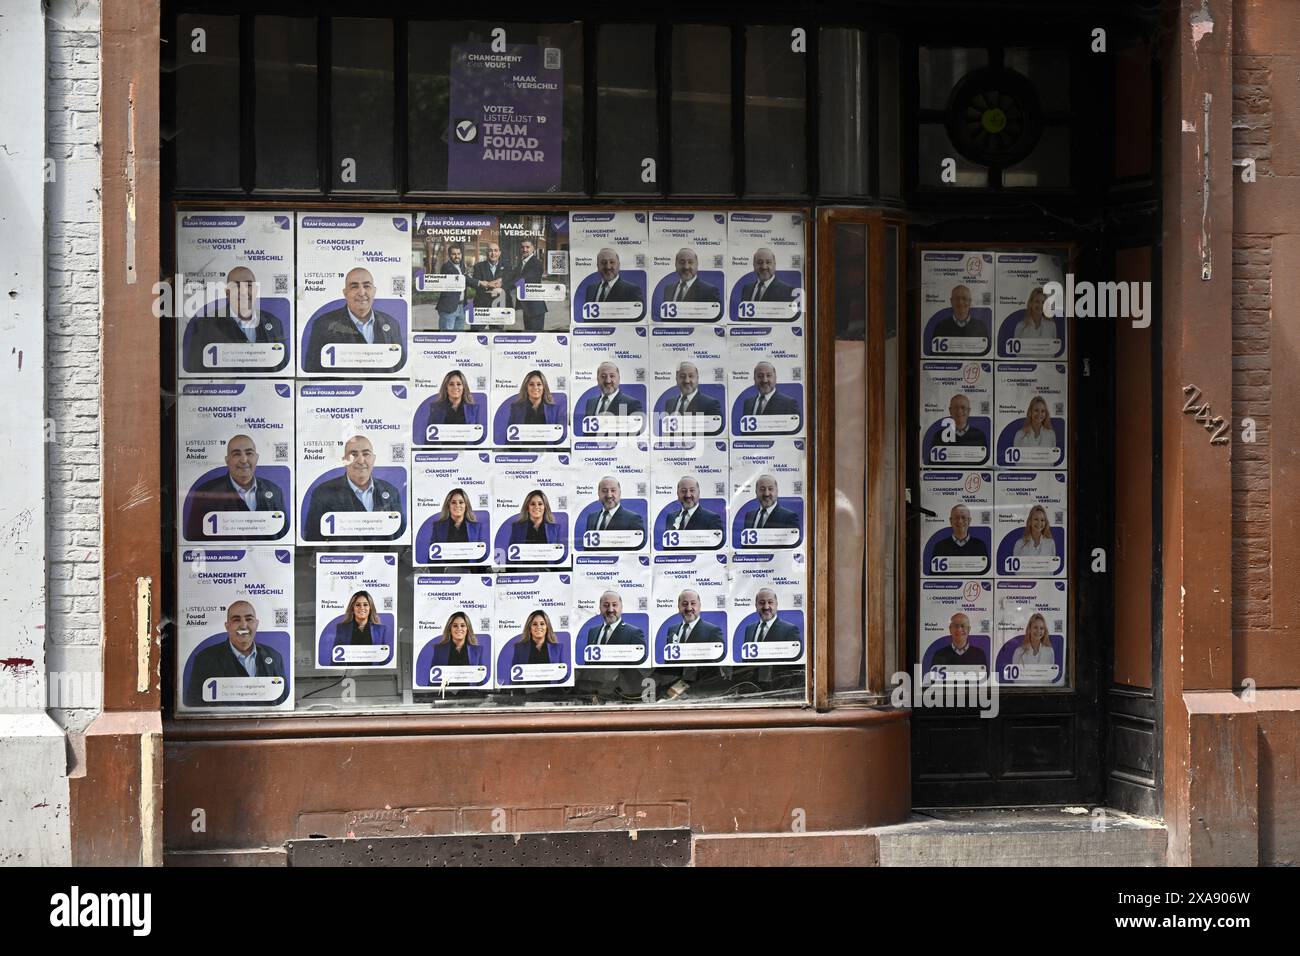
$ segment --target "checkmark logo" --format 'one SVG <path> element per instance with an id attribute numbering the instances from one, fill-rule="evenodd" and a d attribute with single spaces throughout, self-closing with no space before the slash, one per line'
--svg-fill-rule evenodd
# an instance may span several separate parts
<path id="1" fill-rule="evenodd" d="M 461 143 L 473 143 L 477 138 L 478 132 L 478 128 L 475 122 L 469 119 L 463 119 L 456 121 L 454 129 L 456 137 Z"/>

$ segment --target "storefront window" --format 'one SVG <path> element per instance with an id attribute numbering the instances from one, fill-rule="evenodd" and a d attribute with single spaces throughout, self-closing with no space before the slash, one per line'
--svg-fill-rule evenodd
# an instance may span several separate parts
<path id="1" fill-rule="evenodd" d="M 331 20 L 331 77 L 332 191 L 391 192 L 395 187 L 393 163 L 393 137 L 383 132 L 392 129 L 394 113 L 393 23 L 389 20 L 338 18 Z"/>
<path id="2" fill-rule="evenodd" d="M 256 188 L 264 191 L 314 190 L 320 187 L 317 139 L 317 21 L 313 18 L 298 18 L 259 16 L 254 19 L 254 40 L 257 96 L 255 106 Z"/>
<path id="3" fill-rule="evenodd" d="M 178 185 L 228 189 L 240 187 L 239 127 L 240 123 L 239 90 L 239 17 L 181 15 L 176 20 L 175 122 L 175 170 Z"/>
<path id="4" fill-rule="evenodd" d="M 672 192 L 684 195 L 727 194 L 733 193 L 733 157 L 731 141 L 731 32 L 727 27 L 692 25 L 674 27 L 672 34 L 672 122 L 670 143 L 672 152 Z"/>
<path id="5" fill-rule="evenodd" d="M 806 75 L 806 56 L 793 50 L 795 30 L 790 26 L 756 26 L 745 29 L 745 169 L 746 191 L 754 195 L 801 195 L 807 192 L 807 134 L 805 97 Z"/>
<path id="6" fill-rule="evenodd" d="M 597 192 L 604 193 L 658 193 L 659 132 L 655 50 L 655 27 L 647 25 L 610 25 L 600 26 L 597 41 Z M 654 164 L 655 176 L 647 175 L 647 159 Z"/>
<path id="7" fill-rule="evenodd" d="M 820 189 L 825 194 L 835 196 L 858 196 L 868 194 L 868 181 L 867 36 L 863 31 L 844 28 L 823 28 L 820 34 L 819 49 L 821 133 L 820 154 Z"/>

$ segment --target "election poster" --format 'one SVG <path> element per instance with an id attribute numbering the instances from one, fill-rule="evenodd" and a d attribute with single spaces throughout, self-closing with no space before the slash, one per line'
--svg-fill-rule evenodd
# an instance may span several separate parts
<path id="1" fill-rule="evenodd" d="M 807 645 L 807 624 L 805 603 L 806 559 L 802 552 L 746 553 L 733 555 L 729 596 L 729 621 L 731 629 L 730 660 L 737 664 L 799 664 L 804 662 Z M 771 675 L 760 672 L 758 680 L 768 680 Z"/>
<path id="2" fill-rule="evenodd" d="M 996 402 L 997 464 L 1002 467 L 1019 468 L 1060 468 L 1066 465 L 1066 428 L 1068 377 L 1066 364 L 1049 362 L 1031 363 L 999 362 L 997 366 Z"/>
<path id="3" fill-rule="evenodd" d="M 470 329 L 510 329 L 515 321 L 506 262 L 503 257 L 498 215 L 484 213 L 423 212 L 415 214 L 412 235 L 412 310 L 414 330 L 455 332 Z"/>
<path id="4" fill-rule="evenodd" d="M 727 230 L 725 214 L 706 212 L 651 212 L 649 227 L 649 246 L 652 320 L 667 322 L 718 322 L 724 318 L 723 291 L 726 286 Z"/>
<path id="5" fill-rule="evenodd" d="M 413 566 L 490 564 L 494 525 L 491 486 L 491 454 L 485 451 L 417 451 L 412 454 L 412 520 L 414 529 Z"/>
<path id="6" fill-rule="evenodd" d="M 727 557 L 723 554 L 657 554 L 652 557 L 654 656 L 656 665 L 683 665 L 722 664 L 728 661 L 728 616 L 729 590 Z"/>
<path id="7" fill-rule="evenodd" d="M 765 550 L 798 548 L 804 543 L 807 493 L 805 484 L 806 448 L 804 439 L 734 439 L 729 446 L 731 537 L 732 548 Z"/>
<path id="8" fill-rule="evenodd" d="M 290 374 L 294 325 L 294 217 L 292 213 L 178 211 L 175 236 L 177 273 L 170 313 L 177 317 L 178 377 L 236 374 L 243 378 Z"/>
<path id="9" fill-rule="evenodd" d="M 651 577 L 649 557 L 584 554 L 575 557 L 572 590 L 576 640 L 575 656 L 579 669 L 625 667 L 648 664 L 650 657 L 650 621 Z"/>
<path id="10" fill-rule="evenodd" d="M 990 354 L 992 341 L 995 277 L 994 257 L 991 252 L 930 250 L 921 254 L 921 355 L 927 357 L 978 357 Z"/>
<path id="11" fill-rule="evenodd" d="M 656 326 L 649 329 L 650 358 L 653 404 L 653 434 L 657 436 L 713 436 L 722 434 L 726 423 L 727 393 L 727 342 L 724 327 L 674 326 Z"/>
<path id="12" fill-rule="evenodd" d="M 728 329 L 728 368 L 732 434 L 740 437 L 778 435 L 792 437 L 804 434 L 805 423 L 804 330 L 802 326 L 755 326 L 733 326 Z"/>
<path id="13" fill-rule="evenodd" d="M 652 548 L 656 551 L 708 551 L 720 549 L 725 543 L 730 492 L 728 444 L 722 440 L 690 440 L 655 441 L 651 451 L 651 479 Z"/>
<path id="14" fill-rule="evenodd" d="M 507 287 L 516 311 L 516 324 L 511 328 L 528 332 L 566 332 L 570 329 L 569 284 L 569 242 L 567 213 L 509 213 L 500 215 L 500 240 L 504 256 L 510 267 Z"/>
<path id="15" fill-rule="evenodd" d="M 990 436 L 993 432 L 994 375 L 992 362 L 922 361 L 920 374 L 921 432 L 921 465 L 943 467 L 981 466 L 990 463 Z"/>
<path id="16" fill-rule="evenodd" d="M 923 470 L 920 474 L 920 490 L 922 565 L 922 575 L 975 577 L 992 574 L 992 543 L 994 532 L 994 474 L 990 471 L 965 471 Z"/>
<path id="17" fill-rule="evenodd" d="M 728 253 L 726 273 L 728 292 L 728 317 L 735 322 L 794 322 L 803 316 L 805 215 L 801 213 L 732 212 L 728 217 Z"/>
<path id="18" fill-rule="evenodd" d="M 495 445 L 567 446 L 569 440 L 568 421 L 568 404 L 570 360 L 568 335 L 499 334 L 492 335 L 492 400 L 493 414 L 492 439 Z"/>
<path id="19" fill-rule="evenodd" d="M 1068 483 L 1066 473 L 1059 471 L 1022 471 L 1002 470 L 997 475 L 995 497 L 996 571 L 998 575 L 1038 578 L 1064 576 L 1066 569 Z"/>
<path id="20" fill-rule="evenodd" d="M 569 454 L 545 452 L 500 452 L 493 454 L 491 487 L 495 530 L 493 541 L 493 562 L 498 565 L 525 565 L 568 566 L 569 557 L 572 480 Z"/>
<path id="21" fill-rule="evenodd" d="M 648 216 L 643 212 L 598 212 L 574 211 L 569 214 L 571 250 L 573 323 L 640 322 L 646 315 Z"/>
<path id="22" fill-rule="evenodd" d="M 390 213 L 298 214 L 297 267 L 299 373 L 308 376 L 393 376 L 403 371 L 407 361 L 411 265 L 411 221 L 409 216 Z"/>
<path id="23" fill-rule="evenodd" d="M 920 642 L 919 648 L 923 683 L 956 679 L 981 680 L 987 678 L 992 654 L 994 615 L 993 581 L 969 579 L 932 579 L 921 581 L 919 606 Z"/>
<path id="24" fill-rule="evenodd" d="M 347 383 L 297 383 L 297 470 L 299 543 L 410 544 L 407 516 L 409 481 L 409 444 L 410 416 L 407 385 L 376 381 Z"/>
<path id="25" fill-rule="evenodd" d="M 996 257 L 996 289 L 997 357 L 1009 359 L 1064 359 L 1067 355 L 1065 318 L 1045 315 L 1046 294 L 1043 288 L 1050 283 L 1064 283 L 1065 264 L 1061 255 L 1048 253 L 998 253 Z"/>
<path id="26" fill-rule="evenodd" d="M 395 669 L 397 665 L 397 609 L 398 555 L 394 553 L 369 552 L 361 553 L 321 552 L 316 555 L 316 645 L 315 664 L 319 669 L 334 670 L 352 668 Z"/>
<path id="27" fill-rule="evenodd" d="M 417 333 L 412 338 L 411 386 L 412 428 L 411 441 L 414 446 L 471 446 L 487 444 L 491 377 L 491 353 L 487 334 Z"/>
<path id="28" fill-rule="evenodd" d="M 1024 686 L 1059 686 L 1065 683 L 1066 661 L 1067 583 L 1063 580 L 1037 580 L 999 579 L 995 585 L 996 647 L 995 678 L 1000 684 Z"/>
<path id="29" fill-rule="evenodd" d="M 286 711 L 294 709 L 294 572 L 293 551 L 289 548 L 258 547 L 254 548 L 182 548 L 177 568 L 178 646 L 176 699 L 178 714 L 227 711 L 231 708 Z"/>
<path id="30" fill-rule="evenodd" d="M 495 684 L 498 689 L 574 686 L 573 637 L 571 626 L 571 579 L 568 573 L 498 574 L 494 579 L 495 603 L 495 632 L 499 642 L 495 670 Z"/>
<path id="31" fill-rule="evenodd" d="M 604 551 L 635 552 L 645 550 L 649 542 L 650 461 L 649 442 L 635 441 L 575 441 L 573 452 L 573 490 L 577 517 L 573 525 L 573 545 L 577 552 Z"/>
<path id="32" fill-rule="evenodd" d="M 490 575 L 452 575 L 436 574 L 416 574 L 414 581 L 414 636 L 412 660 L 412 688 L 415 693 L 465 688 L 492 688 L 494 618 L 495 614 L 493 580 Z"/>
<path id="33" fill-rule="evenodd" d="M 571 341 L 572 392 L 577 396 L 573 406 L 573 435 L 578 436 L 623 437 L 644 435 L 648 424 L 647 391 L 649 384 L 648 341 L 646 326 L 581 325 L 574 328 Z"/>
<path id="34" fill-rule="evenodd" d="M 221 543 L 294 543 L 291 531 L 294 495 L 293 471 L 294 397 L 290 383 L 233 382 L 183 382 L 177 401 L 177 525 L 182 544 Z"/>

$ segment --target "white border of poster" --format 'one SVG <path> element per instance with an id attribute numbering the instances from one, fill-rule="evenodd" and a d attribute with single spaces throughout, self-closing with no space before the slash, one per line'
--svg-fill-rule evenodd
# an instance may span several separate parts
<path id="1" fill-rule="evenodd" d="M 413 567 L 492 564 L 493 533 L 495 526 L 493 512 L 491 454 L 485 451 L 422 451 L 412 453 L 412 522 L 414 530 L 414 543 L 411 556 Z M 461 524 L 465 531 L 466 541 L 452 541 L 458 502 L 453 497 L 457 491 L 467 507 L 461 516 Z"/>
<path id="2" fill-rule="evenodd" d="M 589 554 L 575 556 L 572 587 L 574 620 L 575 658 L 580 669 L 605 669 L 621 667 L 648 667 L 651 659 L 651 634 L 650 623 L 651 579 L 649 556 L 624 556 Z M 590 640 L 598 638 L 606 623 L 602 613 L 604 594 L 613 591 L 622 605 L 619 626 L 598 646 L 590 646 Z"/>
<path id="3" fill-rule="evenodd" d="M 805 662 L 808 639 L 808 620 L 805 607 L 807 564 L 804 554 L 799 552 L 747 553 L 733 555 L 729 590 L 730 658 L 734 664 L 801 664 Z M 775 601 L 774 617 L 767 622 L 767 632 L 762 643 L 755 640 L 764 621 L 762 615 L 770 605 L 767 600 L 761 608 L 756 604 L 761 591 L 770 591 Z"/>
<path id="4" fill-rule="evenodd" d="M 569 213 L 573 324 L 620 322 L 639 322 L 646 317 L 648 218 L 645 212 L 575 211 Z"/>
<path id="5" fill-rule="evenodd" d="M 998 362 L 996 373 L 996 465 L 1005 468 L 1063 468 L 1067 465 L 1068 405 L 1068 375 L 1066 363 L 1052 362 L 1029 363 Z M 1027 425 L 1032 406 L 1041 400 L 1045 404 L 1046 422 L 1036 435 Z"/>
<path id="6" fill-rule="evenodd" d="M 574 685 L 573 638 L 571 627 L 571 579 L 569 574 L 529 573 L 498 574 L 494 579 L 495 599 L 495 630 L 498 643 L 494 680 L 497 689 L 511 689 L 531 687 L 569 687 Z M 537 609 L 545 612 L 556 640 L 548 652 L 549 663 L 529 664 L 524 627 Z"/>
<path id="7" fill-rule="evenodd" d="M 803 317 L 804 287 L 804 265 L 805 215 L 801 212 L 733 212 L 728 215 L 727 316 L 733 322 L 793 322 Z M 761 283 L 762 300 L 754 299 Z"/>
<path id="8" fill-rule="evenodd" d="M 487 574 L 452 575 L 417 573 L 414 577 L 414 636 L 412 658 L 412 688 L 416 693 L 468 688 L 491 689 L 494 646 L 495 608 L 492 576 Z M 450 665 L 451 634 L 444 635 L 448 618 L 457 612 L 465 613 L 475 640 L 467 652 L 469 664 Z"/>
<path id="9" fill-rule="evenodd" d="M 730 630 L 728 624 L 728 563 L 726 554 L 655 554 L 652 559 L 652 621 L 655 665 L 660 666 L 727 665 Z M 686 591 L 693 591 L 699 597 L 698 622 L 693 626 L 687 642 L 676 641 L 683 620 L 679 602 Z"/>
<path id="10" fill-rule="evenodd" d="M 644 435 L 648 422 L 648 390 L 650 379 L 648 355 L 647 328 L 643 325 L 628 326 L 584 325 L 572 330 L 570 386 L 574 397 L 572 412 L 572 433 L 574 437 L 628 437 Z M 613 396 L 607 397 L 603 390 L 610 385 L 618 389 Z M 606 407 L 601 411 L 602 400 Z"/>
<path id="11" fill-rule="evenodd" d="M 1005 470 L 997 473 L 995 497 L 995 571 L 998 576 L 1044 578 L 1065 576 L 1067 568 L 1068 476 L 1062 471 L 1023 471 Z M 1034 540 L 1028 526 L 1031 509 L 1043 508 L 1047 533 Z"/>
<path id="12" fill-rule="evenodd" d="M 397 668 L 398 630 L 398 554 L 394 552 L 320 552 L 315 555 L 316 567 L 316 593 L 313 661 L 316 668 L 323 670 L 342 670 L 355 668 L 389 671 Z M 369 593 L 373 603 L 370 616 L 371 645 L 341 643 L 344 629 L 350 632 L 352 619 L 346 617 L 353 599 L 362 591 Z"/>
<path id="13" fill-rule="evenodd" d="M 992 465 L 994 390 L 994 367 L 992 361 L 925 361 L 920 364 L 920 454 L 922 467 L 975 468 Z M 965 396 L 969 409 L 967 429 L 961 433 L 953 414 L 953 402 L 959 395 Z"/>
<path id="14" fill-rule="evenodd" d="M 994 307 L 994 288 L 995 276 L 994 255 L 991 251 L 926 250 L 921 253 L 921 357 L 975 358 L 991 356 Z M 961 323 L 954 317 L 959 287 L 964 287 L 969 295 L 967 322 Z"/>
<path id="15" fill-rule="evenodd" d="M 924 470 L 920 473 L 921 555 L 923 576 L 973 578 L 993 575 L 994 497 L 995 487 L 994 474 L 990 469 L 968 471 Z M 959 507 L 965 507 L 969 518 L 966 544 L 960 544 L 953 531 L 953 513 Z"/>
<path id="16" fill-rule="evenodd" d="M 1064 686 L 1066 677 L 1068 645 L 1067 641 L 1068 583 L 1064 580 L 1031 580 L 1000 578 L 995 585 L 996 650 L 994 661 L 996 681 L 1005 685 L 1030 686 Z M 1026 633 L 1026 628 L 1036 615 L 1042 615 L 1052 653 L 1052 664 L 1015 660 Z"/>
<path id="17" fill-rule="evenodd" d="M 412 337 L 411 392 L 412 424 L 411 444 L 416 447 L 436 447 L 450 445 L 478 446 L 487 444 L 490 409 L 489 394 L 491 383 L 491 353 L 487 334 L 441 333 L 417 333 Z M 465 423 L 447 423 L 448 414 L 455 412 L 454 403 L 442 390 L 450 382 L 468 386 L 461 401 Z"/>
<path id="18" fill-rule="evenodd" d="M 724 290 L 726 286 L 727 235 L 726 214 L 719 212 L 673 212 L 651 212 L 649 230 L 651 320 L 657 322 L 684 322 L 707 323 L 721 322 L 724 317 Z M 679 287 L 684 281 L 687 285 L 679 300 Z M 689 253 L 694 256 L 683 255 L 678 263 L 679 253 Z M 684 276 L 683 269 L 694 269 Z"/>

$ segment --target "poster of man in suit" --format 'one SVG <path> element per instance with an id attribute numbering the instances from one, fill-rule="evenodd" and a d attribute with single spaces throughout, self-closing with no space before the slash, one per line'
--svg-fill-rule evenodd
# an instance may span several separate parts
<path id="1" fill-rule="evenodd" d="M 641 322 L 646 317 L 647 247 L 647 214 L 643 212 L 598 212 L 574 211 L 569 218 L 571 235 L 573 323 Z"/>
<path id="2" fill-rule="evenodd" d="M 658 322 L 718 322 L 724 318 L 723 296 L 727 247 L 726 214 L 703 212 L 654 212 L 650 214 L 649 237 L 651 300 L 651 319 Z"/>
<path id="3" fill-rule="evenodd" d="M 805 216 L 800 213 L 732 212 L 728 215 L 727 303 L 729 320 L 735 322 L 795 322 L 803 317 Z"/>

